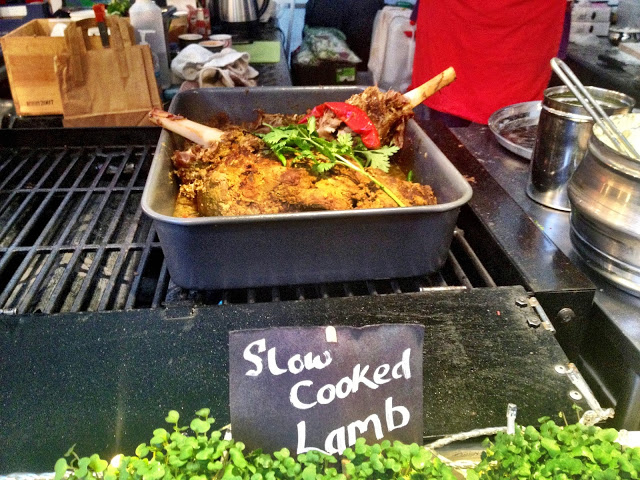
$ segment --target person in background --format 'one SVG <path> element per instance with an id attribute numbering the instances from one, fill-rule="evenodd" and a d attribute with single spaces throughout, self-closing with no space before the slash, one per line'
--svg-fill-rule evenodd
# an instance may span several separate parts
<path id="1" fill-rule="evenodd" d="M 486 124 L 490 115 L 500 108 L 517 103 L 541 99 L 552 75 L 550 60 L 559 53 L 567 2 L 562 0 L 421 0 L 417 6 L 416 43 L 412 79 L 412 87 L 418 86 L 449 67 L 453 66 L 457 74 L 454 82 L 425 101 L 431 119 L 439 119 L 449 126 L 465 126 L 472 122 Z"/>
<path id="2" fill-rule="evenodd" d="M 311 27 L 333 27 L 343 32 L 346 36 L 348 47 L 363 61 L 357 65 L 359 70 L 366 70 L 369 57 L 371 40 L 376 13 L 384 6 L 384 0 L 308 0 L 305 9 L 305 24 Z"/>

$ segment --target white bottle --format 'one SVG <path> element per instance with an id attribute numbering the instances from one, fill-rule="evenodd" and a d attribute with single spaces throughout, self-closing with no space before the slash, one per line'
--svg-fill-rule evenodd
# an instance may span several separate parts
<path id="1" fill-rule="evenodd" d="M 170 85 L 170 75 L 163 20 L 161 9 L 155 4 L 153 0 L 136 0 L 129 10 L 130 21 L 136 32 L 136 40 L 142 44 L 149 44 L 151 50 L 157 82 L 162 89 L 167 89 Z"/>

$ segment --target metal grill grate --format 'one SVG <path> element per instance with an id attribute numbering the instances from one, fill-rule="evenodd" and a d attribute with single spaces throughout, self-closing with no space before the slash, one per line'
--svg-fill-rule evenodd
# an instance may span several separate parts
<path id="1" fill-rule="evenodd" d="M 9 314 L 48 313 L 156 308 L 173 303 L 221 304 L 284 301 L 333 297 L 394 294 L 437 288 L 469 288 L 495 285 L 459 229 L 456 232 L 448 260 L 440 272 L 427 277 L 219 291 L 185 291 L 171 282 L 152 223 L 141 211 L 140 199 L 154 150 L 154 145 L 104 147 L 0 148 L 0 313 Z"/>

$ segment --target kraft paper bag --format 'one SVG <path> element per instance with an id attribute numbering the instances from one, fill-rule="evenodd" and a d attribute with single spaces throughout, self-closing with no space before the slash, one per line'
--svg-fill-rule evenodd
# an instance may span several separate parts
<path id="1" fill-rule="evenodd" d="M 147 115 L 153 107 L 161 108 L 162 104 L 154 73 L 152 56 L 148 45 L 135 45 L 133 30 L 129 22 L 119 17 L 106 17 L 110 33 L 110 47 L 87 50 L 86 30 L 72 22 L 64 31 L 69 51 L 55 56 L 54 64 L 62 101 L 65 127 L 151 126 Z"/>

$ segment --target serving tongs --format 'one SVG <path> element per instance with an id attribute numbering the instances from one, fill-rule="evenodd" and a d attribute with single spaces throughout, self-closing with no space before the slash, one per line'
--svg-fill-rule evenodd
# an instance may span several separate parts
<path id="1" fill-rule="evenodd" d="M 640 160 L 640 155 L 612 121 L 596 100 L 592 96 L 568 66 L 558 57 L 551 59 L 551 67 L 591 116 L 604 133 L 619 151 L 637 160 Z"/>

